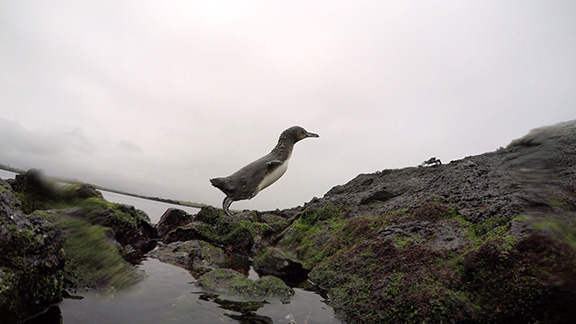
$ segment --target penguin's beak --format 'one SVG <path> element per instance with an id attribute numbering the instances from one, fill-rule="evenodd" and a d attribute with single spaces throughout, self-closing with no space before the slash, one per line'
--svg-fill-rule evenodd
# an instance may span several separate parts
<path id="1" fill-rule="evenodd" d="M 306 132 L 306 136 L 309 137 L 317 137 L 315 138 L 319 137 L 319 135 L 314 133 L 308 132 Z"/>

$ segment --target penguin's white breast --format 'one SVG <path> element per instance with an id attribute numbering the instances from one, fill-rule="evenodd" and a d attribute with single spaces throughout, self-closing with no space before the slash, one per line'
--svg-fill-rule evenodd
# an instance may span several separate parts
<path id="1" fill-rule="evenodd" d="M 259 191 L 269 186 L 278 180 L 286 171 L 288 167 L 288 159 L 281 164 L 281 165 L 276 168 L 271 172 L 265 175 L 264 179 L 262 181 L 259 185 L 258 187 L 258 191 Z"/>

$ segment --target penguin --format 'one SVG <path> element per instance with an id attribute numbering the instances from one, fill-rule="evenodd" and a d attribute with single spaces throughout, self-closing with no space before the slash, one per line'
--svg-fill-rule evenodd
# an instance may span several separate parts
<path id="1" fill-rule="evenodd" d="M 251 163 L 229 176 L 210 179 L 211 184 L 222 191 L 226 196 L 223 201 L 223 210 L 227 215 L 232 216 L 229 210 L 230 205 L 234 201 L 251 199 L 261 191 L 275 182 L 286 172 L 293 148 L 295 143 L 306 138 L 318 138 L 318 134 L 312 133 L 299 126 L 293 126 L 282 132 L 280 136 L 277 144 L 270 153 Z"/>

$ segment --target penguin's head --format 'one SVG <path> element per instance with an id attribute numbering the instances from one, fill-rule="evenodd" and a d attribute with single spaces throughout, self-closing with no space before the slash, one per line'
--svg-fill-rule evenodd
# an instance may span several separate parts
<path id="1" fill-rule="evenodd" d="M 287 129 L 281 134 L 280 139 L 281 140 L 287 140 L 291 141 L 295 143 L 303 139 L 310 137 L 319 137 L 319 135 L 317 134 L 306 131 L 305 129 L 299 126 L 294 126 Z"/>

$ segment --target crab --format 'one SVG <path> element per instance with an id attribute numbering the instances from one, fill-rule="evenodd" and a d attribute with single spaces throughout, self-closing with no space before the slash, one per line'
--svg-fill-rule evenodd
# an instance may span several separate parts
<path id="1" fill-rule="evenodd" d="M 441 160 L 436 158 L 437 157 L 433 157 L 428 160 L 424 161 L 421 165 L 420 163 L 420 167 L 425 166 L 431 166 L 442 165 L 442 164 Z"/>

